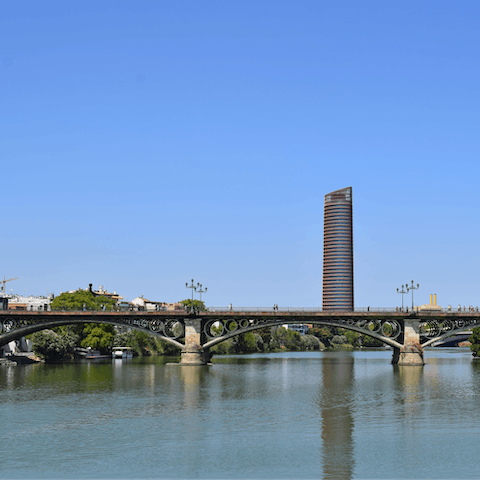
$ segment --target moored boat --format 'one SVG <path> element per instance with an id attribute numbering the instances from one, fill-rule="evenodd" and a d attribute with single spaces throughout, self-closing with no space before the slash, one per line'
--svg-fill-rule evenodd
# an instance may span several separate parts
<path id="1" fill-rule="evenodd" d="M 122 359 L 133 358 L 133 351 L 131 347 L 114 347 L 112 350 L 112 357 L 115 359 Z"/>

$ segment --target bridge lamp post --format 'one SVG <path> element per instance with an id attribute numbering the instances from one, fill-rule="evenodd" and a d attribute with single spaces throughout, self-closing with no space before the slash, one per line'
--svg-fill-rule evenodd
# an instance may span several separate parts
<path id="1" fill-rule="evenodd" d="M 414 286 L 414 282 L 412 279 L 411 284 L 411 285 L 406 284 L 407 292 L 410 290 L 412 290 L 412 314 L 414 310 L 413 290 L 420 288 L 418 282 L 416 286 Z"/>
<path id="2" fill-rule="evenodd" d="M 206 293 L 207 291 L 207 286 L 204 291 L 203 288 L 202 290 L 203 286 L 202 284 L 198 284 L 198 288 L 197 290 L 200 294 L 200 303 L 202 300 L 202 293 Z"/>
<path id="3" fill-rule="evenodd" d="M 190 310 L 193 315 L 194 310 L 193 305 L 194 307 L 193 301 L 194 303 L 194 290 L 195 292 L 197 288 L 198 287 L 194 285 L 194 279 L 192 279 L 191 282 L 192 282 L 190 286 L 187 281 L 186 286 L 186 288 L 188 288 L 192 289 L 192 295 L 191 310 Z M 200 285 L 199 283 L 198 285 Z"/>
<path id="4" fill-rule="evenodd" d="M 408 287 L 406 292 L 404 289 L 404 285 L 402 285 L 402 289 L 400 291 L 399 288 L 396 289 L 398 294 L 399 293 L 402 294 L 402 312 L 404 307 L 403 295 L 407 293 L 408 289 Z"/>

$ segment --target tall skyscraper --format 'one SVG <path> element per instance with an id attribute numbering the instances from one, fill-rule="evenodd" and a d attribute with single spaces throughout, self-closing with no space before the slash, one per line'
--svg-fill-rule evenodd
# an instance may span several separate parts
<path id="1" fill-rule="evenodd" d="M 353 253 L 352 204 L 352 188 L 349 187 L 329 193 L 325 196 L 324 219 L 324 247 L 323 270 L 323 311 L 354 311 Z"/>

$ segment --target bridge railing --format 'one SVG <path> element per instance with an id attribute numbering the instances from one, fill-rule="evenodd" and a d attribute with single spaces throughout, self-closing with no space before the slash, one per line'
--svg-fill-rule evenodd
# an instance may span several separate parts
<path id="1" fill-rule="evenodd" d="M 226 312 L 268 312 L 291 313 L 296 313 L 301 312 L 310 313 L 321 312 L 324 310 L 320 307 L 278 307 L 278 310 L 271 307 L 240 307 L 230 306 L 226 307 L 222 306 L 208 306 L 207 308 L 209 312 L 217 312 L 221 313 Z M 394 307 L 363 307 L 354 309 L 355 312 L 394 312 L 399 310 Z"/>
<path id="2" fill-rule="evenodd" d="M 320 307 L 278 307 L 278 309 L 274 309 L 273 306 L 269 307 L 249 306 L 207 306 L 208 312 L 268 312 L 291 313 L 297 313 L 301 312 L 310 313 L 320 312 L 325 311 Z M 400 307 L 355 307 L 354 312 L 372 313 L 381 312 L 392 312 L 399 313 L 403 311 Z M 419 307 L 415 306 L 415 312 L 425 312 L 462 313 L 478 313 L 478 310 L 469 309 L 459 310 L 456 308 L 443 308 L 439 307 L 436 309 L 419 309 Z M 411 312 L 411 308 L 404 307 L 403 312 L 407 314 Z"/>
<path id="3" fill-rule="evenodd" d="M 207 306 L 207 311 L 212 313 L 243 312 L 261 312 L 270 313 L 274 312 L 283 313 L 308 313 L 323 312 L 322 307 L 279 307 L 274 309 L 273 306 L 268 307 L 254 306 Z M 444 308 L 439 307 L 435 309 L 419 309 L 419 307 L 415 307 L 415 312 L 450 313 L 479 314 L 478 308 L 461 309 L 448 307 Z M 353 312 L 366 313 L 375 313 L 392 312 L 399 313 L 403 311 L 400 307 L 356 307 Z M 120 308 L 114 307 L 103 312 L 107 313 L 111 312 L 154 313 L 157 311 L 148 309 L 131 307 L 127 308 Z M 158 311 L 175 314 L 190 313 L 185 310 L 178 310 L 168 311 L 162 308 Z M 56 310 L 59 312 L 64 311 L 72 313 L 78 312 L 78 313 L 90 311 L 91 310 Z M 6 314 L 10 312 L 20 313 L 26 310 L 12 310 L 4 311 L 0 310 L 0 313 Z M 404 308 L 403 312 L 407 314 L 411 313 L 411 309 Z M 25 311 L 37 311 L 29 309 Z M 38 310 L 41 314 L 44 310 Z M 101 309 L 98 313 L 102 313 Z"/>

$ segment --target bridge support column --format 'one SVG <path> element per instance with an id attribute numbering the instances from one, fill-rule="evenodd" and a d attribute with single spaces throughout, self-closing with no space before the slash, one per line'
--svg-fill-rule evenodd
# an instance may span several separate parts
<path id="1" fill-rule="evenodd" d="M 404 346 L 399 350 L 395 348 L 392 363 L 405 366 L 422 366 L 425 364 L 424 359 L 424 350 L 420 343 L 419 320 L 417 319 L 404 319 Z"/>
<path id="2" fill-rule="evenodd" d="M 210 355 L 209 350 L 205 351 L 201 345 L 201 319 L 195 318 L 193 319 L 187 318 L 184 320 L 185 324 L 185 346 L 181 353 L 181 360 L 180 365 L 209 365 Z"/>

